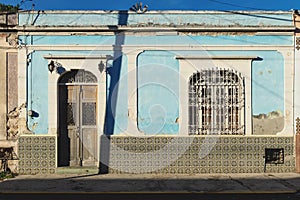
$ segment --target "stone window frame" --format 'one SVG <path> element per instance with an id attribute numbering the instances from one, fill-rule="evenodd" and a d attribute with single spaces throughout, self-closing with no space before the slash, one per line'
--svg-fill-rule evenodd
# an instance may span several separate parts
<path id="1" fill-rule="evenodd" d="M 245 77 L 245 85 L 244 89 L 245 93 L 245 105 L 244 116 L 245 126 L 244 135 L 252 135 L 252 95 L 251 82 L 252 60 L 257 59 L 257 56 L 231 56 L 226 55 L 222 56 L 178 56 L 174 57 L 179 61 L 180 85 L 180 117 L 179 126 L 180 128 L 179 135 L 189 135 L 188 124 L 189 124 L 188 120 L 189 112 L 188 114 L 189 106 L 189 78 L 195 73 L 202 70 L 206 69 L 210 69 L 218 67 L 236 71 L 242 74 L 243 77 Z"/>

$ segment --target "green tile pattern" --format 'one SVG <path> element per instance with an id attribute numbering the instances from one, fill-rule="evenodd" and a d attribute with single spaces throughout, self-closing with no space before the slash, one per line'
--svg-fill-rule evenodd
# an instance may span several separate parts
<path id="1" fill-rule="evenodd" d="M 147 137 L 139 137 L 111 136 L 109 142 L 109 173 L 155 173 L 178 174 L 217 173 L 264 173 L 264 164 L 265 148 L 284 148 L 284 164 L 266 164 L 266 173 L 295 172 L 294 137 L 272 137 L 230 136 L 212 137 L 208 136 L 204 137 L 200 136 L 186 137 L 167 137 L 163 136 Z M 18 149 L 19 163 L 19 174 L 49 174 L 56 173 L 55 163 L 56 163 L 56 136 L 21 136 L 19 139 Z"/>
<path id="2" fill-rule="evenodd" d="M 18 168 L 19 166 L 19 174 L 51 174 L 55 173 L 56 163 L 56 136 L 38 136 L 23 136 L 19 137 L 18 149 L 19 163 Z"/>
<path id="3" fill-rule="evenodd" d="M 179 174 L 217 173 L 263 173 L 265 164 L 264 155 L 265 157 L 265 148 L 284 148 L 284 164 L 266 164 L 266 173 L 295 172 L 294 137 L 256 137 L 246 136 L 196 137 L 165 137 L 161 136 L 149 137 L 135 137 L 111 136 L 110 140 L 109 167 L 109 173 L 156 173 Z"/>

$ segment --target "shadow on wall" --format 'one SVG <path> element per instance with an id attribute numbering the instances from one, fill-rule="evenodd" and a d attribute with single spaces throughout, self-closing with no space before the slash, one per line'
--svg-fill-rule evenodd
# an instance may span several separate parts
<path id="1" fill-rule="evenodd" d="M 118 83 L 120 79 L 120 76 L 122 64 L 122 51 L 121 47 L 124 43 L 125 37 L 124 33 L 116 31 L 115 34 L 114 55 L 113 66 L 107 70 L 111 78 L 110 81 L 109 93 L 108 95 L 106 109 L 105 120 L 104 131 L 105 135 L 101 136 L 100 141 L 100 153 L 99 157 L 100 157 L 99 169 L 98 174 L 106 174 L 110 171 L 108 166 L 109 164 L 110 146 L 110 135 L 114 134 L 115 128 L 115 122 L 114 113 L 116 113 L 116 109 L 117 99 L 119 91 L 119 87 Z M 128 21 L 128 11 L 119 11 L 118 18 L 118 25 L 126 26 Z"/>
<path id="2" fill-rule="evenodd" d="M 107 101 L 106 110 L 105 125 L 104 129 L 105 131 L 105 135 L 112 135 L 114 132 L 115 126 L 115 122 L 114 113 L 116 113 L 116 106 L 118 99 L 117 99 L 119 91 L 119 87 L 118 83 L 120 79 L 120 76 L 122 64 L 122 50 L 121 48 L 124 43 L 125 39 L 125 36 L 123 32 L 120 32 L 116 31 L 115 34 L 115 38 L 113 62 L 113 66 L 108 69 L 108 73 L 111 77 L 109 86 L 108 90 L 109 90 Z M 127 25 L 128 17 L 128 11 L 119 11 L 118 24 L 119 25 Z"/>

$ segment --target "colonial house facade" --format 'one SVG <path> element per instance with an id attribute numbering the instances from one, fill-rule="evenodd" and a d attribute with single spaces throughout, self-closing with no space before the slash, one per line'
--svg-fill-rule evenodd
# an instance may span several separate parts
<path id="1" fill-rule="evenodd" d="M 17 89 L 18 123 L 18 130 L 14 149 L 18 156 L 17 173 L 24 174 L 55 173 L 62 169 L 83 168 L 97 169 L 98 173 L 173 173 L 171 174 L 293 172 L 298 170 L 296 118 L 300 115 L 300 109 L 298 105 L 300 91 L 297 64 L 299 62 L 298 15 L 296 11 L 231 11 L 149 11 L 141 13 L 132 11 L 19 11 L 18 16 L 17 77 L 15 81 Z"/>

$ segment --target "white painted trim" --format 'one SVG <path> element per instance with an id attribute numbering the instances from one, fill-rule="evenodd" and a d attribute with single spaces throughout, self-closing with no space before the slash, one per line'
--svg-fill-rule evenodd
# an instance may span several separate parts
<path id="1" fill-rule="evenodd" d="M 298 118 L 296 117 L 300 117 L 300 67 L 299 69 L 300 63 L 300 50 L 297 50 L 296 47 L 299 46 L 295 43 L 295 48 L 294 46 L 295 51 L 294 60 L 295 60 L 294 67 L 294 117 L 293 121 L 294 123 L 294 134 L 296 134 L 296 125 L 295 120 Z M 297 38 L 300 39 L 299 35 L 297 36 L 295 36 L 295 41 L 296 41 Z"/>
<path id="2" fill-rule="evenodd" d="M 224 50 L 228 51 L 228 49 L 233 50 L 240 50 L 238 51 L 247 50 L 267 50 L 290 49 L 294 48 L 290 45 L 276 45 L 278 46 L 270 45 L 199 45 L 190 45 L 189 46 L 183 45 L 124 45 L 117 48 L 112 45 L 29 45 L 27 48 L 30 50 L 63 50 L 67 51 L 78 50 L 78 51 L 83 50 L 88 50 L 92 51 L 96 49 L 104 51 L 109 51 L 118 50 L 122 48 L 123 51 L 144 50 L 165 50 L 174 51 L 178 50 L 197 51 L 220 50 Z"/>
<path id="3" fill-rule="evenodd" d="M 127 74 L 128 82 L 128 124 L 127 133 L 131 135 L 138 136 L 145 135 L 138 128 L 138 118 L 137 114 L 138 112 L 137 107 L 138 99 L 137 95 L 138 89 L 137 80 L 138 82 L 137 69 L 137 63 L 138 55 L 143 52 L 145 51 L 143 50 L 134 50 L 136 51 L 129 52 L 126 54 L 128 59 L 128 70 Z"/>
<path id="4" fill-rule="evenodd" d="M 16 47 L 12 46 L 0 45 L 0 49 L 3 50 L 13 50 L 13 52 L 18 52 L 16 49 Z"/>
<path id="5" fill-rule="evenodd" d="M 114 32 L 104 31 L 99 32 L 93 31 L 85 32 L 87 31 L 78 31 L 74 32 L 70 31 L 58 31 L 56 32 L 31 32 L 30 35 L 47 36 L 71 36 L 69 35 L 78 36 L 93 36 L 97 35 L 110 36 L 114 36 L 115 34 Z M 147 31 L 140 31 L 136 33 L 133 31 L 124 32 L 125 35 L 135 35 L 139 34 L 156 36 L 159 35 L 204 35 L 204 36 L 208 34 L 209 36 L 209 32 L 202 31 L 200 34 L 194 31 L 180 31 L 180 32 L 176 30 L 174 31 L 166 31 L 160 30 L 162 31 L 151 31 L 153 32 Z M 284 32 L 285 30 L 273 32 L 271 31 L 262 31 L 256 30 L 258 31 L 248 32 L 239 32 L 240 35 L 244 35 L 249 36 L 253 35 L 268 36 L 292 36 L 296 33 L 294 31 Z M 21 36 L 27 36 L 28 34 L 27 32 L 23 32 L 19 31 L 18 35 Z M 227 32 L 217 31 L 219 36 L 225 35 L 229 34 Z M 213 35 L 216 35 L 216 32 L 212 32 Z"/>
<path id="6" fill-rule="evenodd" d="M 46 59 L 66 59 L 70 60 L 71 59 L 106 59 L 110 56 L 106 55 L 99 55 L 101 56 L 97 55 L 44 55 L 43 57 Z"/>
<path id="7" fill-rule="evenodd" d="M 296 33 L 292 32 L 258 32 L 256 33 L 255 34 L 255 35 L 264 36 L 272 35 L 281 36 L 292 36 Z"/>
<path id="8" fill-rule="evenodd" d="M 23 48 L 19 50 L 18 55 L 18 105 L 22 105 L 23 103 L 27 103 L 27 53 L 28 51 L 24 48 Z M 26 108 L 23 108 L 20 113 L 19 118 L 23 118 L 25 120 L 27 119 L 26 110 Z"/>
<path id="9" fill-rule="evenodd" d="M 276 32 L 283 32 L 281 31 L 289 32 L 293 32 L 297 29 L 293 26 L 255 26 L 251 27 L 247 26 L 210 26 L 212 27 L 206 26 L 185 26 L 179 25 L 176 27 L 163 27 L 165 26 L 157 27 L 142 27 L 114 25 L 112 26 L 69 26 L 67 25 L 58 27 L 54 26 L 34 26 L 28 25 L 30 26 L 17 26 L 16 29 L 20 32 L 26 33 L 27 32 L 37 32 L 41 33 L 54 31 L 55 32 L 61 31 L 70 32 L 74 32 L 81 31 L 79 32 L 90 31 L 100 32 L 105 31 L 109 31 L 113 32 L 118 31 L 146 32 L 157 32 L 161 31 L 166 32 L 172 31 L 187 32 L 229 32 L 233 31 L 244 32 L 252 31 L 257 32 L 265 31 Z M 291 22 L 292 24 L 292 19 Z"/>
<path id="10" fill-rule="evenodd" d="M 176 56 L 175 58 L 177 59 L 198 60 L 217 59 L 215 60 L 252 60 L 258 58 L 257 56 L 239 56 L 241 55 L 234 56 L 230 56 L 224 55 L 225 56 L 220 55 L 216 56 L 215 55 L 209 56 L 204 55 L 206 56 Z"/>
<path id="11" fill-rule="evenodd" d="M 173 51 L 180 50 L 195 51 L 218 50 L 237 50 L 241 51 L 246 50 L 254 50 L 258 51 L 265 50 L 276 50 L 280 52 L 284 55 L 285 68 L 285 93 L 285 110 L 290 110 L 291 112 L 285 120 L 284 130 L 279 133 L 281 135 L 288 135 L 294 133 L 293 127 L 294 121 L 294 116 L 296 117 L 298 111 L 295 107 L 295 115 L 292 113 L 293 109 L 293 86 L 292 88 L 294 77 L 294 64 L 293 57 L 295 48 L 287 45 L 276 46 L 266 45 L 230 45 L 226 46 L 216 45 L 190 46 L 178 45 L 174 46 L 170 45 L 156 46 L 158 45 L 124 45 L 120 47 L 125 54 L 131 55 L 128 59 L 128 70 L 137 70 L 132 67 L 136 66 L 136 57 L 138 53 L 147 50 L 168 50 Z M 44 58 L 48 60 L 53 59 L 64 64 L 64 66 L 74 66 L 74 69 L 82 67 L 82 62 L 93 62 L 98 60 L 95 58 L 106 59 L 107 55 L 94 56 L 78 55 L 52 55 L 45 55 Z M 75 50 L 93 50 L 97 49 L 113 51 L 115 47 L 111 45 L 56 45 L 52 46 L 44 45 L 34 45 L 32 46 L 28 46 L 28 53 L 32 50 L 66 50 L 70 51 Z M 26 48 L 21 48 L 18 55 L 19 57 L 18 65 L 19 75 L 19 96 L 18 100 L 19 104 L 26 102 L 26 75 Z M 177 59 L 181 62 L 196 60 L 208 60 L 208 59 L 219 62 L 221 60 L 227 62 L 226 60 L 230 60 L 230 62 L 243 60 L 247 62 L 258 57 L 254 56 L 229 56 L 225 55 L 223 56 L 177 56 Z M 55 73 L 49 74 L 49 87 L 49 91 L 53 90 L 57 92 L 57 83 L 58 77 L 55 78 Z M 133 114 L 135 114 L 130 116 L 137 119 L 136 97 L 132 96 L 128 105 L 131 109 Z M 106 96 L 106 87 L 101 87 L 107 83 L 104 81 L 98 88 L 98 92 L 102 91 L 101 95 Z M 49 134 L 57 134 L 57 126 L 51 125 L 51 128 L 49 125 Z M 102 105 L 102 109 L 105 114 L 106 97 L 104 98 L 101 103 L 99 99 L 99 110 Z M 57 102 L 57 95 L 54 91 L 49 97 L 49 106 L 54 98 Z M 188 116 L 188 114 L 180 113 L 180 126 L 181 128 L 184 120 L 183 116 Z M 50 116 L 49 114 L 49 120 L 53 117 L 51 124 L 53 124 L 57 119 L 57 114 Z M 104 114 L 99 119 L 99 125 L 102 124 L 104 128 Z M 183 88 L 185 86 L 179 86 L 181 87 L 180 91 L 189 91 Z M 26 118 L 26 112 L 24 112 L 20 115 Z M 180 76 L 185 76 L 184 73 L 180 72 Z M 129 90 L 137 86 L 130 86 Z M 103 129 L 98 131 L 103 134 Z M 107 80 L 103 76 L 102 80 Z M 186 103 L 180 103 L 180 105 L 184 105 Z M 182 97 L 180 101 L 185 100 Z M 184 109 L 179 109 L 183 112 L 184 112 Z M 248 130 L 247 134 L 252 132 Z M 247 102 L 251 102 L 251 100 L 247 100 Z M 180 131 L 180 133 L 184 133 L 184 131 Z M 247 113 L 251 113 L 248 110 Z M 51 81 L 52 77 L 54 80 Z M 296 79 L 297 74 L 295 74 Z M 252 85 L 248 83 L 247 85 Z M 57 105 L 57 103 L 52 105 Z"/>
<path id="12" fill-rule="evenodd" d="M 61 63 L 64 68 L 68 71 L 72 69 L 84 69 L 89 71 L 96 76 L 98 80 L 97 84 L 98 97 L 97 101 L 98 109 L 97 111 L 98 115 L 98 122 L 97 120 L 98 128 L 97 132 L 100 134 L 103 134 L 104 130 L 105 110 L 106 100 L 106 73 L 104 72 L 100 73 L 98 69 L 98 64 L 101 60 L 106 64 L 106 56 L 101 59 L 78 59 L 80 58 L 72 59 L 73 58 L 68 59 L 63 56 L 62 59 L 56 59 L 57 62 Z M 58 124 L 57 119 L 58 115 L 57 110 L 58 112 L 58 87 L 59 83 L 58 82 L 60 75 L 56 73 L 49 74 L 48 79 L 48 112 L 49 134 L 58 134 Z M 48 60 L 49 63 L 49 60 L 51 57 Z M 96 84 L 91 84 L 94 85 Z"/>
<path id="13" fill-rule="evenodd" d="M 189 78 L 195 73 L 203 69 L 216 68 L 214 67 L 229 69 L 233 69 L 238 72 L 240 72 L 245 79 L 245 87 L 244 85 L 245 93 L 245 121 L 244 119 L 245 127 L 245 135 L 252 135 L 252 95 L 251 91 L 252 84 L 251 80 L 252 80 L 251 76 L 252 66 L 252 61 L 255 56 L 245 58 L 245 57 L 238 58 L 238 56 L 230 56 L 236 59 L 224 59 L 222 56 L 221 59 L 212 59 L 208 56 L 205 58 L 201 56 L 199 60 L 194 57 L 191 59 L 179 59 L 179 63 L 180 65 L 179 69 L 180 75 L 180 108 L 181 106 L 180 112 L 180 116 L 181 120 L 179 121 L 180 131 L 180 135 L 188 135 L 188 112 L 189 108 L 188 99 L 189 99 L 188 94 L 188 90 Z"/>
<path id="14" fill-rule="evenodd" d="M 89 84 L 92 85 L 97 85 L 97 94 L 98 92 L 97 101 L 97 115 L 98 113 L 97 120 L 97 141 L 96 141 L 98 149 L 97 150 L 98 155 L 96 155 L 97 161 L 99 160 L 100 150 L 100 135 L 104 134 L 104 130 L 106 107 L 106 73 L 104 70 L 101 74 L 98 69 L 98 63 L 102 61 L 103 63 L 107 63 L 106 56 L 99 59 L 84 59 L 84 57 L 80 57 L 67 59 L 67 55 L 61 56 L 56 57 L 56 61 L 60 63 L 67 70 L 65 71 L 69 71 L 72 69 L 84 69 L 94 74 L 97 78 L 97 84 Z M 60 75 L 56 73 L 49 74 L 48 79 L 48 134 L 57 136 L 58 132 L 58 89 L 59 85 L 58 82 Z M 53 58 L 49 57 L 48 62 Z M 98 167 L 99 162 L 97 162 Z"/>
<path id="15" fill-rule="evenodd" d="M 94 86 L 92 85 L 96 86 L 99 84 L 97 83 L 58 83 L 58 85 L 70 85 L 74 86 L 79 85 L 89 85 Z"/>
<path id="16" fill-rule="evenodd" d="M 294 73 L 298 70 L 295 64 L 295 55 L 294 48 L 290 50 L 283 49 L 279 49 L 278 52 L 281 53 L 284 58 L 284 127 L 282 131 L 276 134 L 278 135 L 283 136 L 292 136 L 295 132 L 294 123 L 295 125 L 295 121 L 294 112 L 299 109 L 297 109 L 294 103 L 298 103 L 297 98 L 295 102 L 294 102 L 294 98 L 298 97 L 296 92 L 294 95 L 294 86 L 296 89 L 298 85 L 294 85 L 294 78 L 296 82 L 297 80 L 297 73 Z"/>

